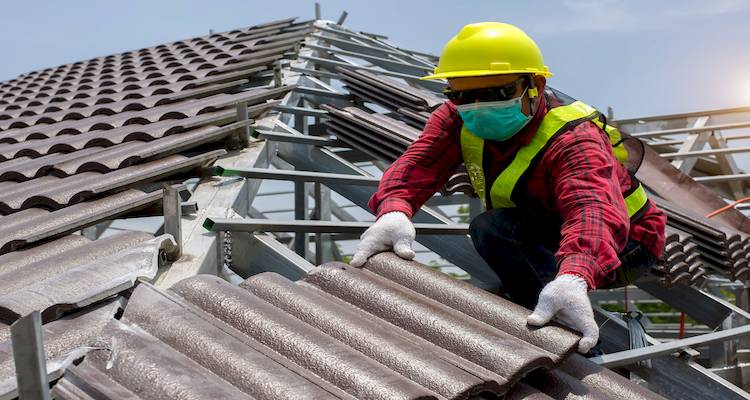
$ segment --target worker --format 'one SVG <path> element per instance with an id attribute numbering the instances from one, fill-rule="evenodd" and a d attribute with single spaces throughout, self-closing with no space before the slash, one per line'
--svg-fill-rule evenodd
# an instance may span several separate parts
<path id="1" fill-rule="evenodd" d="M 384 173 L 377 191 L 368 203 L 377 216 L 376 222 L 364 233 L 350 264 L 359 267 L 374 253 L 392 250 L 405 260 L 414 258 L 415 229 L 410 219 L 464 162 L 472 185 L 487 210 L 471 221 L 469 232 L 476 249 L 501 280 L 503 293 L 511 300 L 532 310 L 526 322 L 539 327 L 554 319 L 582 332 L 577 351 L 585 354 L 597 343 L 599 332 L 587 291 L 628 285 L 649 271 L 663 251 L 666 215 L 653 204 L 628 166 L 628 152 L 621 136 L 596 109 L 545 86 L 551 74 L 536 43 L 519 28 L 505 23 L 489 22 L 466 25 L 445 45 L 434 73 L 422 79 L 448 79 L 447 101 L 432 113 L 422 133 Z"/>

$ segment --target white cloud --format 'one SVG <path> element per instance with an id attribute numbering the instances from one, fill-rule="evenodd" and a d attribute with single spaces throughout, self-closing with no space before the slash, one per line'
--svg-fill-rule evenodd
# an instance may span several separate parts
<path id="1" fill-rule="evenodd" d="M 684 24 L 732 14 L 750 9 L 750 2 L 745 0 L 713 0 L 709 2 L 702 0 L 664 1 L 621 0 L 564 0 L 560 3 L 563 8 L 551 18 L 540 21 L 535 30 L 539 32 L 548 33 L 582 32 L 587 31 L 594 32 L 652 30 L 659 30 L 671 27 L 682 27 Z"/>

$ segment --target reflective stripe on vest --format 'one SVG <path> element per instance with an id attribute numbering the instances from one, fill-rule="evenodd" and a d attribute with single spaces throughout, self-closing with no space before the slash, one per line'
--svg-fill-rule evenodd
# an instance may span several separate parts
<path id="1" fill-rule="evenodd" d="M 572 104 L 553 108 L 546 114 L 531 141 L 517 151 L 511 163 L 500 174 L 494 181 L 490 190 L 490 199 L 492 208 L 511 208 L 517 206 L 512 199 L 514 190 L 518 183 L 531 167 L 532 162 L 543 154 L 552 138 L 560 132 L 569 130 L 574 126 L 585 121 L 591 121 L 606 132 L 613 147 L 613 151 L 618 161 L 624 163 L 627 158 L 627 152 L 622 144 L 620 135 L 616 128 L 604 125 L 599 119 L 599 111 L 579 101 Z M 462 154 L 473 188 L 484 204 L 486 200 L 485 175 L 482 167 L 484 140 L 463 127 L 461 133 Z M 632 219 L 647 203 L 647 196 L 642 186 L 638 183 L 635 189 L 623 197 L 628 210 L 628 214 Z"/>
<path id="2" fill-rule="evenodd" d="M 634 191 L 633 189 L 628 195 L 627 194 L 624 198 L 628 213 L 628 215 L 631 219 L 638 216 L 639 212 L 647 206 L 648 201 L 648 197 L 643 187 L 640 182 L 636 181 L 637 185 Z"/>
<path id="3" fill-rule="evenodd" d="M 476 193 L 481 200 L 483 205 L 485 205 L 485 179 L 483 169 L 483 154 L 484 140 L 466 130 L 462 129 L 461 136 L 461 146 L 464 163 L 472 185 Z M 468 134 L 463 134 L 465 130 Z"/>

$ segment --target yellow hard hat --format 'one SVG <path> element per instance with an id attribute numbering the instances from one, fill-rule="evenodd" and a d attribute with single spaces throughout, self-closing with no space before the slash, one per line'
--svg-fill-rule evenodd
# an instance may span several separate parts
<path id="1" fill-rule="evenodd" d="M 536 43 L 523 31 L 517 27 L 509 24 L 494 22 L 481 22 L 467 25 L 445 45 L 434 73 L 420 79 L 443 79 L 461 77 L 527 73 L 548 77 L 552 75 L 544 62 L 542 54 Z"/>

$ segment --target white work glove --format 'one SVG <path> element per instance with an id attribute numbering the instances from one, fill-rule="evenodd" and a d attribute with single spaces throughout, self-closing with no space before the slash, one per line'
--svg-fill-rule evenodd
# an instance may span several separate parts
<path id="1" fill-rule="evenodd" d="M 582 333 L 578 346 L 578 351 L 583 354 L 587 353 L 597 343 L 599 335 L 598 326 L 594 318 L 591 304 L 587 294 L 587 283 L 580 277 L 569 274 L 562 274 L 546 285 L 540 293 L 537 305 L 533 312 L 527 319 L 528 325 L 541 326 L 547 324 L 554 316 L 556 321 L 560 322 Z"/>
<path id="2" fill-rule="evenodd" d="M 371 226 L 361 235 L 359 244 L 350 264 L 355 267 L 361 267 L 367 260 L 372 255 L 392 249 L 399 256 L 404 259 L 410 260 L 414 258 L 415 254 L 411 247 L 416 234 L 415 229 L 411 221 L 404 213 L 397 211 L 392 211 L 384 214 Z"/>

